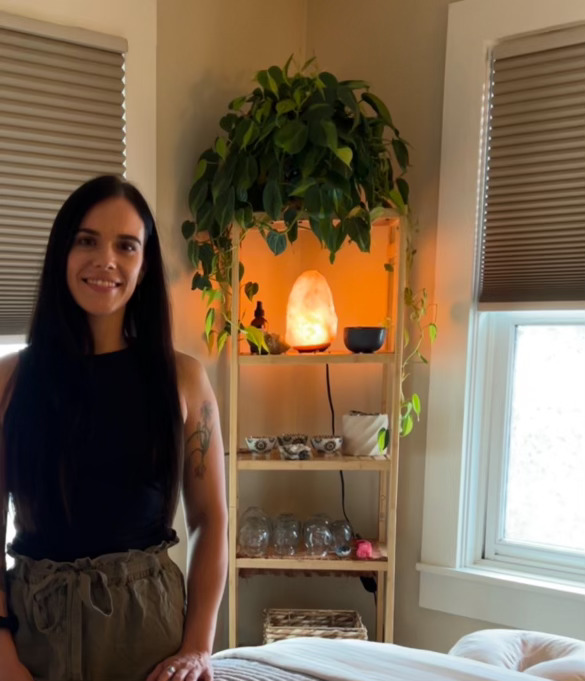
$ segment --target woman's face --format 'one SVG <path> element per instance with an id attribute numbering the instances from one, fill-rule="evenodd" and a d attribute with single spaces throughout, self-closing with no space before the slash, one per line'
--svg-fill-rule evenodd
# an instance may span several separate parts
<path id="1" fill-rule="evenodd" d="M 141 218 L 130 202 L 124 198 L 118 197 L 102 201 L 91 208 L 82 221 L 69 254 L 67 264 L 67 283 L 74 300 L 88 315 L 98 317 L 122 314 L 141 278 L 144 259 L 145 228 Z"/>

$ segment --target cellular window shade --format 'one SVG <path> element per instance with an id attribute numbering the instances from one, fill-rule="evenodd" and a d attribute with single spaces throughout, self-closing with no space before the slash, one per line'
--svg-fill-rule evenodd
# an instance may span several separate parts
<path id="1" fill-rule="evenodd" d="M 0 334 L 19 334 L 26 331 L 34 305 L 47 240 L 56 213 L 71 191 L 87 179 L 100 174 L 124 175 L 125 169 L 124 68 L 123 53 L 12 30 L 0 28 Z"/>
<path id="2" fill-rule="evenodd" d="M 564 31 L 557 31 L 496 46 L 492 54 L 485 180 L 479 278 L 479 301 L 484 302 L 562 301 L 585 300 L 585 26 Z"/>

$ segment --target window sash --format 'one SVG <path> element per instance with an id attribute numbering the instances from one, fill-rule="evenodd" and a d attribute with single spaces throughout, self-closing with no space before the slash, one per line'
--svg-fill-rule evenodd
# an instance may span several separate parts
<path id="1" fill-rule="evenodd" d="M 509 451 L 516 326 L 521 325 L 538 325 L 585 324 L 585 311 L 557 311 L 539 312 L 518 311 L 514 312 L 480 312 L 478 331 L 479 362 L 484 368 L 476 389 L 475 401 L 481 404 L 478 445 L 481 471 L 478 476 L 484 476 L 484 485 L 475 497 L 477 522 L 470 539 L 473 543 L 470 564 L 490 564 L 524 572 L 528 569 L 536 574 L 555 576 L 567 579 L 577 576 L 585 576 L 585 562 L 583 553 L 519 542 L 504 539 L 504 531 L 508 457 Z"/>

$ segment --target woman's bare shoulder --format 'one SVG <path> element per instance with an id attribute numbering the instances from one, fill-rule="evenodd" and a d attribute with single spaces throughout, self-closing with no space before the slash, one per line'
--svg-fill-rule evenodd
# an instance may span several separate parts
<path id="1" fill-rule="evenodd" d="M 205 372 L 205 371 L 201 362 L 195 358 L 185 353 L 175 351 L 175 358 L 177 373 L 177 378 L 180 385 L 196 383 L 201 380 Z"/>

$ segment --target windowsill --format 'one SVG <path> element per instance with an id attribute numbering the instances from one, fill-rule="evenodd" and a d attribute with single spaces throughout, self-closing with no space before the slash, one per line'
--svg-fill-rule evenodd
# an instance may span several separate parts
<path id="1" fill-rule="evenodd" d="M 475 567 L 455 568 L 419 563 L 416 569 L 421 573 L 419 603 L 421 607 L 516 628 L 549 632 L 585 640 L 585 587 L 582 583 L 565 580 L 557 582 L 546 578 L 535 577 L 494 568 Z"/>

